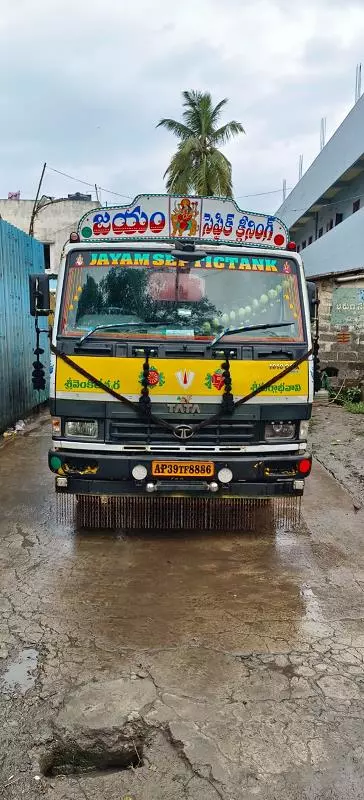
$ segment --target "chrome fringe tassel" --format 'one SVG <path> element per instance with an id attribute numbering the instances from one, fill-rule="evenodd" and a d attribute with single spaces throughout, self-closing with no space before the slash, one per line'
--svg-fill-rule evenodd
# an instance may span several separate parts
<path id="1" fill-rule="evenodd" d="M 75 524 L 76 529 L 151 530 L 161 531 L 178 530 L 206 530 L 227 532 L 232 531 L 267 533 L 277 530 L 284 531 L 292 531 L 300 525 L 301 497 L 253 498 L 231 498 L 167 497 L 71 495 L 58 493 L 57 521 L 62 524 Z"/>
<path id="2" fill-rule="evenodd" d="M 74 495 L 65 493 L 56 493 L 56 523 L 60 525 L 69 525 L 73 524 L 75 520 L 76 498 Z"/>

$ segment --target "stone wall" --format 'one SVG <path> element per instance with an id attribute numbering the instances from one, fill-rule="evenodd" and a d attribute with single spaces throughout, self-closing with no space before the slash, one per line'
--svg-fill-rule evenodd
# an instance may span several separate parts
<path id="1" fill-rule="evenodd" d="M 328 369 L 328 374 L 332 375 L 330 379 L 333 385 L 344 382 L 348 385 L 357 384 L 364 381 L 364 322 L 361 318 L 361 313 L 351 308 L 349 303 L 344 303 L 339 305 L 349 306 L 348 310 L 343 309 L 340 313 L 343 319 L 336 322 L 333 313 L 333 305 L 337 305 L 335 289 L 346 290 L 363 290 L 363 308 L 364 306 L 364 276 L 348 282 L 341 282 L 335 278 L 316 279 L 320 303 L 319 310 L 319 341 L 320 345 L 319 356 L 321 369 Z M 357 296 L 361 297 L 361 291 L 356 291 Z M 357 316 L 354 322 L 352 316 Z"/>

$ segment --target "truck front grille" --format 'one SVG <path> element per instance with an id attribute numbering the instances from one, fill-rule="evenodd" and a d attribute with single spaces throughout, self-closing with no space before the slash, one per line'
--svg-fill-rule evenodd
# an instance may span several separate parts
<path id="1" fill-rule="evenodd" d="M 238 451 L 245 445 L 259 441 L 260 423 L 237 419 L 229 419 L 223 418 L 216 423 L 201 429 L 187 441 L 181 441 L 174 436 L 172 431 L 164 429 L 153 423 L 135 418 L 125 418 L 123 419 L 110 421 L 108 427 L 108 437 L 106 441 L 123 445 L 124 449 L 130 451 L 140 451 L 146 449 L 153 450 L 166 449 L 170 451 L 180 451 L 189 452 L 203 449 L 206 453 L 209 449 L 224 452 Z M 174 420 L 172 424 L 196 424 L 197 420 Z"/>

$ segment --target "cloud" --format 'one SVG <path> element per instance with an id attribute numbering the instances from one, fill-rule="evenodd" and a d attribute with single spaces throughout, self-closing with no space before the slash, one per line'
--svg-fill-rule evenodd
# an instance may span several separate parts
<path id="1" fill-rule="evenodd" d="M 320 118 L 326 115 L 328 134 L 332 133 L 353 102 L 355 66 L 360 59 L 364 29 L 364 8 L 362 0 L 306 0 L 305 4 L 286 0 L 257 0 L 249 6 L 239 0 L 185 0 L 180 4 L 162 0 L 116 3 L 112 0 L 93 5 L 85 0 L 54 0 L 46 6 L 43 0 L 3 0 L 0 24 L 0 69 L 7 78 L 3 83 L 0 105 L 1 120 L 0 148 L 3 155 L 0 195 L 21 187 L 22 196 L 33 196 L 43 161 L 63 171 L 130 196 L 142 191 L 163 191 L 163 175 L 176 143 L 172 136 L 154 126 L 162 116 L 181 116 L 181 91 L 187 87 L 212 91 L 213 99 L 230 98 L 225 117 L 241 120 L 248 134 L 229 144 L 224 151 L 232 162 L 235 192 L 242 206 L 270 210 L 279 206 L 282 178 L 292 186 L 297 178 L 299 153 L 303 153 L 305 168 L 318 153 Z M 44 188 L 50 194 L 65 194 L 83 187 L 48 171 Z M 249 199 L 246 195 L 278 189 L 277 193 Z"/>

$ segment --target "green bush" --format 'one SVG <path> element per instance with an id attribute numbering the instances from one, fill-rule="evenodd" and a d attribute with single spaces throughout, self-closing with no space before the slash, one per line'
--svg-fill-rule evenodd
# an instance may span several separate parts
<path id="1" fill-rule="evenodd" d="M 360 386 L 347 387 L 340 389 L 339 394 L 337 388 L 333 388 L 329 377 L 325 371 L 322 372 L 321 379 L 323 388 L 328 391 L 329 399 L 339 406 L 356 405 L 363 405 L 361 390 Z M 363 413 L 359 410 L 352 413 Z"/>
<path id="2" fill-rule="evenodd" d="M 357 386 L 353 387 L 349 387 L 343 390 L 341 394 L 343 395 L 344 399 L 346 402 L 355 403 L 359 403 L 361 400 L 361 388 Z"/>
<path id="3" fill-rule="evenodd" d="M 351 387 L 342 388 L 337 396 L 337 389 L 329 388 L 329 396 L 330 400 L 334 400 L 335 404 L 342 406 L 348 403 L 354 405 L 359 404 L 361 400 L 361 388 L 357 386 Z"/>
<path id="4" fill-rule="evenodd" d="M 358 401 L 354 402 L 348 401 L 344 401 L 343 405 L 345 409 L 351 413 L 358 414 L 364 414 L 364 401 Z"/>

